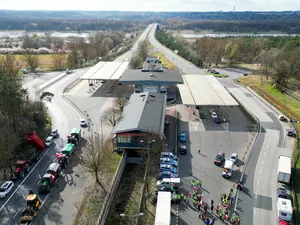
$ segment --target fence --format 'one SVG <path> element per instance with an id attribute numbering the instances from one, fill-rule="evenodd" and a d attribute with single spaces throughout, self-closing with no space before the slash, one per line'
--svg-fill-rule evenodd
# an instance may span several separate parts
<path id="1" fill-rule="evenodd" d="M 274 84 L 276 85 L 274 87 L 283 93 L 291 97 L 295 100 L 300 102 L 300 97 L 294 94 L 295 93 L 286 88 L 278 84 Z"/>
<path id="2" fill-rule="evenodd" d="M 111 182 L 110 188 L 107 190 L 109 190 L 105 198 L 101 209 L 96 223 L 98 225 L 105 225 L 106 219 L 115 195 L 115 193 L 117 189 L 122 175 L 126 164 L 127 158 L 127 154 L 128 153 L 124 152 L 121 159 L 115 174 Z"/>

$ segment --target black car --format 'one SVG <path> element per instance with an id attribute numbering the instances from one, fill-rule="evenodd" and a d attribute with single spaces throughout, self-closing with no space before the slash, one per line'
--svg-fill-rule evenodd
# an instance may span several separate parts
<path id="1" fill-rule="evenodd" d="M 244 73 L 243 76 L 248 76 L 248 74 L 246 73 Z"/>
<path id="2" fill-rule="evenodd" d="M 203 113 L 200 113 L 199 117 L 201 118 L 199 119 L 204 119 L 205 117 Z"/>
<path id="3" fill-rule="evenodd" d="M 288 197 L 287 190 L 284 188 L 278 188 L 277 191 L 277 196 L 278 198 L 282 198 L 287 199 Z"/>
<path id="4" fill-rule="evenodd" d="M 183 155 L 187 154 L 187 150 L 186 146 L 182 145 L 182 147 L 181 145 L 179 150 L 181 155 Z"/>
<path id="5" fill-rule="evenodd" d="M 220 166 L 223 162 L 224 160 L 225 162 L 225 153 L 221 151 L 220 151 L 215 158 L 214 163 L 215 165 Z"/>

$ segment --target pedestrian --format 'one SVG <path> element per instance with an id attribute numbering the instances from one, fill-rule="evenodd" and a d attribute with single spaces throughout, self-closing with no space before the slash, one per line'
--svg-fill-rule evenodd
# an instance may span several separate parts
<path id="1" fill-rule="evenodd" d="M 197 184 L 200 188 L 202 184 L 202 181 L 199 179 L 197 180 Z"/>
<path id="2" fill-rule="evenodd" d="M 191 187 L 194 187 L 195 185 L 195 180 L 192 180 L 191 183 Z"/>
<path id="3" fill-rule="evenodd" d="M 206 213 L 208 208 L 208 207 L 207 203 L 205 203 L 204 210 Z"/>
<path id="4" fill-rule="evenodd" d="M 225 213 L 223 219 L 223 220 L 227 221 L 228 217 L 228 214 Z"/>
<path id="5" fill-rule="evenodd" d="M 210 225 L 210 221 L 209 218 L 206 218 L 205 224 L 208 225 Z"/>
<path id="6" fill-rule="evenodd" d="M 232 207 L 234 201 L 234 197 L 232 196 L 230 200 L 230 203 Z"/>
<path id="7" fill-rule="evenodd" d="M 211 205 L 211 212 L 213 212 L 214 207 L 215 206 Z"/>
<path id="8" fill-rule="evenodd" d="M 214 203 L 213 199 L 212 201 L 211 199 L 211 205 L 215 204 Z"/>
<path id="9" fill-rule="evenodd" d="M 221 209 L 219 212 L 219 217 L 221 221 L 223 219 L 223 215 Z"/>
<path id="10" fill-rule="evenodd" d="M 187 203 L 187 198 L 185 194 L 183 197 L 184 198 L 184 202 Z"/>
<path id="11" fill-rule="evenodd" d="M 212 218 L 212 221 L 210 225 L 214 225 L 215 221 L 215 218 Z"/>
<path id="12" fill-rule="evenodd" d="M 201 206 L 199 202 L 197 206 L 198 210 L 199 212 L 201 210 Z"/>
<path id="13" fill-rule="evenodd" d="M 216 212 L 217 214 L 220 208 L 221 208 L 221 204 L 219 203 L 216 207 Z"/>

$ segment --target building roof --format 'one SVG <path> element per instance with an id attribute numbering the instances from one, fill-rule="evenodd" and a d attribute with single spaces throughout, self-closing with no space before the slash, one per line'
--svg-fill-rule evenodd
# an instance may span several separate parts
<path id="1" fill-rule="evenodd" d="M 153 133 L 156 134 L 163 135 L 164 128 L 164 124 L 166 101 L 166 95 L 157 93 L 143 92 L 136 94 L 132 94 L 124 109 L 121 119 L 117 123 L 117 124 L 114 128 L 112 133 L 121 133 L 133 131 L 139 130 L 138 131 Z"/>
<path id="2" fill-rule="evenodd" d="M 142 72 L 147 72 L 151 71 L 158 72 L 163 72 L 162 64 L 157 62 L 150 62 L 149 64 L 147 60 L 146 62 L 144 62 L 142 70 Z"/>
<path id="3" fill-rule="evenodd" d="M 210 75 L 195 75 L 183 75 L 184 83 L 183 85 L 178 85 L 178 86 L 183 104 L 190 105 L 197 105 L 202 106 L 206 105 L 217 106 L 236 106 L 239 104 L 235 100 L 219 82 L 214 76 Z"/>
<path id="4" fill-rule="evenodd" d="M 154 73 L 148 72 L 143 72 L 139 70 L 135 70 L 129 69 L 130 70 L 125 70 L 119 81 L 120 84 L 126 84 L 147 85 L 153 85 L 174 84 L 182 84 L 183 82 L 182 76 L 178 70 L 163 70 L 163 72 L 152 72 Z"/>
<path id="5" fill-rule="evenodd" d="M 129 65 L 129 62 L 103 62 L 101 61 L 98 63 L 84 74 L 84 75 L 79 78 L 82 80 L 118 80 Z"/>

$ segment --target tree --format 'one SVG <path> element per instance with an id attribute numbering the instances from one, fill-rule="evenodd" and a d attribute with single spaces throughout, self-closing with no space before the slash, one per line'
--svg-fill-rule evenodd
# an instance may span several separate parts
<path id="1" fill-rule="evenodd" d="M 79 55 L 77 51 L 78 50 L 73 50 L 68 54 L 67 61 L 67 67 L 70 69 L 78 68 L 77 67 L 79 63 Z"/>
<path id="2" fill-rule="evenodd" d="M 148 41 L 146 40 L 142 40 L 144 41 L 139 42 L 138 47 L 138 54 L 142 59 L 143 61 L 146 60 L 148 53 Z"/>
<path id="3" fill-rule="evenodd" d="M 122 115 L 125 106 L 126 104 L 126 99 L 125 101 L 124 97 L 117 97 L 119 98 L 115 99 L 115 105 L 116 107 L 120 112 Z"/>
<path id="4" fill-rule="evenodd" d="M 264 74 L 266 75 L 266 79 L 268 80 L 268 76 L 270 71 L 272 70 L 274 62 L 279 53 L 277 49 L 271 48 L 273 49 L 267 50 L 262 50 L 259 56 L 259 61 L 262 65 L 262 69 Z"/>
<path id="5" fill-rule="evenodd" d="M 93 135 L 88 137 L 87 143 L 84 152 L 80 158 L 81 160 L 81 165 L 84 169 L 85 171 L 94 175 L 96 183 L 100 186 L 103 191 L 107 194 L 107 191 L 105 187 L 106 176 L 109 172 L 110 164 L 112 161 L 112 155 L 111 157 L 112 152 L 107 145 L 102 146 L 102 142 L 100 136 L 98 135 Z M 101 176 L 102 180 L 99 180 Z"/>
<path id="6" fill-rule="evenodd" d="M 15 56 L 10 54 L 6 54 L 6 55 L 1 57 L 0 62 L 0 67 L 10 75 L 13 76 L 17 75 L 19 70 L 19 67 L 17 67 L 16 62 Z"/>
<path id="7" fill-rule="evenodd" d="M 65 68 L 66 60 L 66 55 L 64 54 L 52 54 L 51 56 L 56 70 L 60 70 Z"/>
<path id="8" fill-rule="evenodd" d="M 230 41 L 226 44 L 225 49 L 225 54 L 228 61 L 228 65 L 231 66 L 232 66 L 237 59 L 238 59 L 239 53 L 239 45 L 237 44 L 235 44 L 231 41 Z"/>
<path id="9" fill-rule="evenodd" d="M 141 58 L 140 55 L 136 55 L 134 56 L 133 56 L 131 61 L 130 63 L 130 67 L 133 69 L 137 69 L 141 67 L 143 62 L 142 56 Z"/>
<path id="10" fill-rule="evenodd" d="M 24 62 L 26 65 L 27 69 L 30 69 L 31 72 L 36 72 L 36 70 L 39 66 L 39 60 L 38 55 L 33 54 L 32 51 L 29 50 L 28 49 L 24 55 L 22 55 L 22 58 Z"/>
<path id="11" fill-rule="evenodd" d="M 105 110 L 102 116 L 102 120 L 108 125 L 113 127 L 116 126 L 118 120 L 121 116 L 121 114 L 120 109 L 119 109 L 114 106 L 111 107 Z"/>

